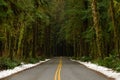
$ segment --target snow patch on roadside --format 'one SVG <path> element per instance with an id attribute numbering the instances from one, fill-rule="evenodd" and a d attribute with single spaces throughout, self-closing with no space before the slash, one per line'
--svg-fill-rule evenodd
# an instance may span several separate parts
<path id="1" fill-rule="evenodd" d="M 0 71 L 0 79 L 4 78 L 11 75 L 26 69 L 36 66 L 49 60 L 51 59 L 47 59 L 44 61 L 39 61 L 38 63 L 34 64 L 27 64 L 21 63 L 23 64 L 19 66 L 14 68 L 15 69 L 12 69 Z"/>
<path id="2" fill-rule="evenodd" d="M 99 66 L 90 62 L 82 62 L 78 60 L 71 60 L 77 62 L 84 65 L 89 68 L 97 71 L 100 72 L 109 77 L 114 78 L 117 80 L 120 80 L 120 73 L 117 72 L 111 69 L 101 66 Z"/>

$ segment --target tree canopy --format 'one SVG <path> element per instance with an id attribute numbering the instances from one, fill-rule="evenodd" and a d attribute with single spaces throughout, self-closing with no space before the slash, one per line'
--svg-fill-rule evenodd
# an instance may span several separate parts
<path id="1" fill-rule="evenodd" d="M 118 0 L 0 0 L 0 57 L 3 58 L 8 58 L 11 60 L 15 60 L 19 59 L 19 60 L 28 62 L 32 59 L 37 59 L 41 57 L 45 57 L 64 56 L 73 57 L 78 59 L 99 61 L 100 60 L 106 60 L 113 62 L 120 59 L 120 27 L 119 29 L 120 23 L 119 19 L 120 17 L 120 1 Z"/>

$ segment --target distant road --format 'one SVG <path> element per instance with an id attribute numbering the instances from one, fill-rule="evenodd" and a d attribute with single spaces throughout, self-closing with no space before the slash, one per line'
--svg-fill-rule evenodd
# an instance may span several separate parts
<path id="1" fill-rule="evenodd" d="M 72 61 L 67 58 L 54 58 L 49 61 L 39 65 L 35 67 L 21 72 L 16 74 L 2 80 L 108 80 L 107 78 L 91 70 L 90 70 L 82 65 L 78 63 Z"/>

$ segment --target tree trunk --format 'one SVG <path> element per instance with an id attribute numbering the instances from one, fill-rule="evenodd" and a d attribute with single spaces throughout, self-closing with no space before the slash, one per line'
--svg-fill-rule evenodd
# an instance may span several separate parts
<path id="1" fill-rule="evenodd" d="M 23 56 L 21 55 L 22 51 L 21 52 L 22 48 L 21 50 L 22 45 L 23 37 L 25 29 L 25 27 L 24 23 L 21 23 L 21 27 L 19 37 L 18 45 L 17 54 L 17 58 L 19 59 Z"/>
<path id="2" fill-rule="evenodd" d="M 4 57 L 8 57 L 9 55 L 9 39 L 10 41 L 9 37 L 10 39 L 10 34 L 5 27 L 5 35 L 4 33 L 5 37 L 4 48 L 3 58 Z"/>
<path id="3" fill-rule="evenodd" d="M 102 58 L 102 32 L 101 27 L 99 23 L 99 13 L 97 7 L 97 0 L 92 0 L 92 5 L 91 3 L 93 17 L 94 27 L 96 34 L 96 39 L 97 49 L 98 55 L 97 53 L 97 58 L 100 58 L 98 57 Z"/>
<path id="4" fill-rule="evenodd" d="M 37 43 L 36 38 L 37 40 L 37 26 L 38 26 L 36 21 L 36 25 L 34 25 L 32 26 L 33 32 L 33 41 L 32 45 L 33 43 L 32 47 L 33 45 L 32 50 L 32 57 L 35 58 L 36 56 Z"/>
<path id="5" fill-rule="evenodd" d="M 110 0 L 110 4 L 111 16 L 113 26 L 114 32 L 114 47 L 115 53 L 116 55 L 120 55 L 119 52 L 119 44 L 118 33 L 118 29 L 116 24 L 115 13 L 114 8 L 114 4 L 113 0 Z"/>

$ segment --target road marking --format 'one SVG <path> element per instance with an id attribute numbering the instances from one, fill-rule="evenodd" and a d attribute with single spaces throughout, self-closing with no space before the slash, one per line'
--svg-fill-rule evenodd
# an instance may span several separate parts
<path id="1" fill-rule="evenodd" d="M 57 69 L 55 73 L 54 80 L 61 80 L 61 75 L 60 77 L 62 65 L 62 58 L 60 58 L 59 63 Z"/>

